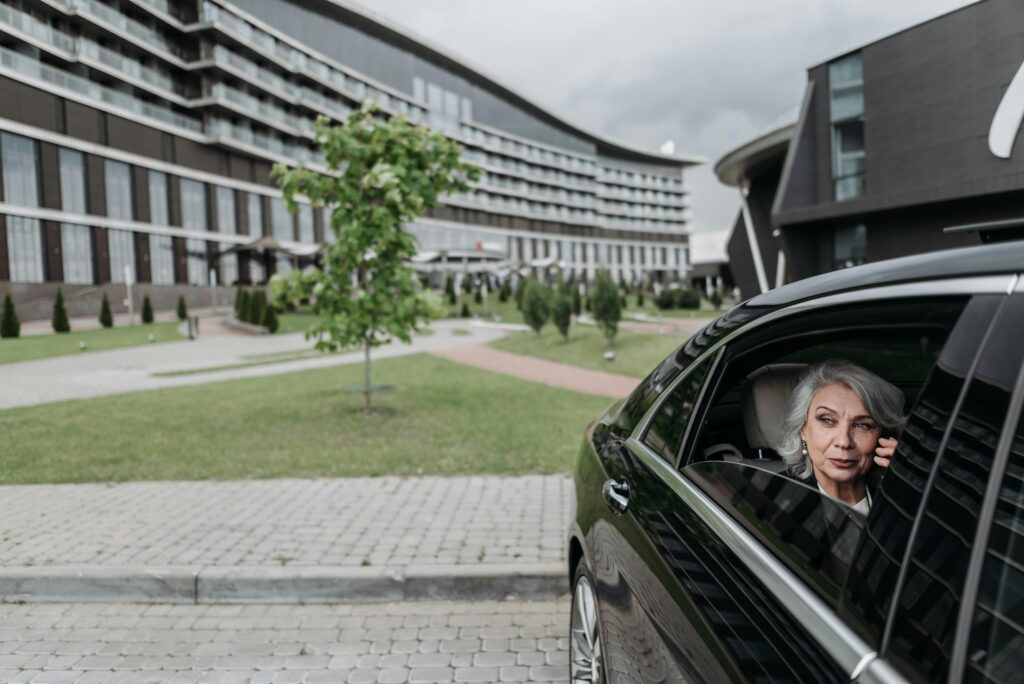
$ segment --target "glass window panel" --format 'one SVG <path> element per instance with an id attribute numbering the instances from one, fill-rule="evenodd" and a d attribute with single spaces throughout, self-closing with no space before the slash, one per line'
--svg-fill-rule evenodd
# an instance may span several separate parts
<path id="1" fill-rule="evenodd" d="M 262 196 L 251 192 L 247 197 L 247 206 L 249 230 L 249 236 L 258 237 L 262 235 L 262 218 L 263 214 L 262 209 Z"/>
<path id="2" fill-rule="evenodd" d="M 313 214 L 312 208 L 308 205 L 300 205 L 298 214 L 299 228 L 299 240 L 304 243 L 315 243 L 315 236 Z"/>
<path id="3" fill-rule="evenodd" d="M 336 235 L 332 225 L 332 209 L 325 207 L 320 210 L 322 213 L 322 219 L 324 235 L 324 242 L 329 244 L 336 241 Z"/>
<path id="4" fill-rule="evenodd" d="M 8 248 L 8 258 L 11 282 L 43 282 L 44 278 L 43 253 L 41 226 L 39 220 L 10 215 L 6 217 Z"/>
<path id="5" fill-rule="evenodd" d="M 834 268 L 847 268 L 865 263 L 867 255 L 867 240 L 866 227 L 863 223 L 857 225 L 836 227 L 834 231 Z"/>
<path id="6" fill-rule="evenodd" d="M 0 137 L 0 148 L 2 148 L 2 165 L 5 203 L 34 207 L 39 205 L 38 182 L 38 167 L 35 141 L 26 137 L 4 133 Z"/>
<path id="7" fill-rule="evenodd" d="M 680 383 L 663 403 L 654 418 L 643 441 L 670 463 L 675 463 L 684 435 L 685 429 L 713 359 L 709 358 L 690 372 Z"/>
<path id="8" fill-rule="evenodd" d="M 187 260 L 187 275 L 188 283 L 194 285 L 208 285 L 207 254 L 207 246 L 205 240 L 191 238 L 186 240 Z"/>
<path id="9" fill-rule="evenodd" d="M 150 235 L 149 241 L 150 247 L 150 257 L 151 279 L 154 284 L 174 284 L 173 251 L 172 237 L 164 235 Z"/>
<path id="10" fill-rule="evenodd" d="M 134 247 L 134 234 L 129 231 L 110 229 L 108 233 L 108 243 L 111 277 L 111 283 L 126 283 L 126 268 L 133 282 L 136 282 L 136 277 Z"/>
<path id="11" fill-rule="evenodd" d="M 94 282 L 93 271 L 93 257 L 91 228 L 81 225 L 61 223 L 61 241 L 63 272 L 63 282 L 71 284 L 90 284 Z M 62 184 L 62 193 L 66 186 Z M 62 160 L 62 176 L 63 174 L 63 158 Z"/>
<path id="12" fill-rule="evenodd" d="M 273 233 L 273 237 L 277 240 L 294 241 L 294 232 L 292 216 L 287 210 L 287 208 L 283 200 L 279 198 L 271 198 L 271 214 Z"/>
<path id="13" fill-rule="evenodd" d="M 182 208 L 182 222 L 184 227 L 189 230 L 208 231 L 207 221 L 206 200 L 205 187 L 203 183 L 189 179 L 182 178 L 180 183 Z"/>
<path id="14" fill-rule="evenodd" d="M 167 178 L 166 174 L 156 171 L 148 171 L 148 189 L 150 209 L 150 222 L 155 225 L 169 225 L 169 204 Z"/>
<path id="15" fill-rule="evenodd" d="M 60 148 L 59 153 L 59 165 L 62 203 L 62 209 L 66 212 L 80 214 L 87 214 L 86 203 L 85 174 L 84 165 L 84 155 L 76 151 Z"/>
<path id="16" fill-rule="evenodd" d="M 233 235 L 237 233 L 235 213 L 235 195 L 233 189 L 217 186 L 216 191 L 216 207 L 218 222 L 218 232 Z M 229 285 L 235 283 L 238 278 L 238 258 L 236 253 L 223 254 L 219 257 L 220 275 L 221 284 Z M 218 245 L 220 252 L 228 250 L 235 244 L 223 242 Z"/>
<path id="17" fill-rule="evenodd" d="M 129 220 L 133 219 L 131 188 L 131 171 L 129 166 L 125 163 L 107 159 L 105 163 L 105 182 L 107 215 L 112 218 L 124 220 Z"/>

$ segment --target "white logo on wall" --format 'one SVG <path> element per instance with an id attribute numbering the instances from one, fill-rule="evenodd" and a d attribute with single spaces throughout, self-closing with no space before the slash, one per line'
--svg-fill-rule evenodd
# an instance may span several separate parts
<path id="1" fill-rule="evenodd" d="M 1024 63 L 1022 63 L 1002 98 L 991 123 L 988 139 L 989 148 L 993 155 L 1006 159 L 1010 158 L 1015 140 L 1024 119 Z"/>

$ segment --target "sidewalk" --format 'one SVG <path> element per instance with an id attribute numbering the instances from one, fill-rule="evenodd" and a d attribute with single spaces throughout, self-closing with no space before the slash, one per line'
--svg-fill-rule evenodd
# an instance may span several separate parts
<path id="1" fill-rule="evenodd" d="M 552 598 L 566 593 L 565 539 L 574 504 L 572 481 L 567 475 L 517 477 L 479 476 L 464 477 L 295 479 L 251 481 L 153 482 L 97 484 L 0 486 L 0 598 L 9 601 L 134 601 L 176 603 L 394 601 L 414 598 L 457 599 Z"/>

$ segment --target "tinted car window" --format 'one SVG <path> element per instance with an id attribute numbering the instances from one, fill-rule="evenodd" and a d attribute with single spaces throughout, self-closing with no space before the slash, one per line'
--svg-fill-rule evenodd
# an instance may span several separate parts
<path id="1" fill-rule="evenodd" d="M 972 542 L 978 530 L 978 518 L 997 444 L 1007 416 L 1012 388 L 1024 353 L 1020 340 L 1024 334 L 1024 299 L 1010 299 L 998 314 L 989 343 L 982 349 L 979 364 L 949 433 L 947 445 L 939 457 L 916 535 L 913 539 L 886 656 L 906 675 L 925 681 L 946 680 Z"/>
<path id="2" fill-rule="evenodd" d="M 923 387 L 902 431 L 898 448 L 890 466 L 873 495 L 874 501 L 846 587 L 842 609 L 847 622 L 872 643 L 879 643 L 888 620 L 912 530 L 935 459 L 966 377 L 998 306 L 1004 298 L 1000 296 L 974 297 L 963 311 Z"/>
<path id="3" fill-rule="evenodd" d="M 682 472 L 707 494 L 832 606 L 836 607 L 861 534 L 864 518 L 840 502 L 797 480 L 752 466 L 720 461 L 699 463 L 687 467 Z"/>
<path id="4" fill-rule="evenodd" d="M 1018 682 L 1024 672 L 1024 414 L 1017 418 L 1017 428 L 999 493 L 981 575 L 968 648 L 964 682 Z"/>
<path id="5" fill-rule="evenodd" d="M 643 440 L 650 447 L 668 461 L 674 463 L 688 422 L 700 394 L 701 389 L 714 359 L 709 357 L 694 368 L 679 383 L 658 409 Z"/>

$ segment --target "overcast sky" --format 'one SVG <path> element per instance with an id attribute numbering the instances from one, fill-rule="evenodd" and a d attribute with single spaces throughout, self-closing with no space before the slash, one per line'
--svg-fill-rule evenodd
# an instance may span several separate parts
<path id="1" fill-rule="evenodd" d="M 796 107 L 802 98 L 808 67 L 886 35 L 971 3 L 963 0 L 364 0 L 361 5 L 475 66 L 503 84 L 587 130 L 655 151 L 664 140 L 675 140 L 677 153 L 703 156 L 709 163 L 686 172 L 695 231 L 721 231 L 731 227 L 738 209 L 737 190 L 719 184 L 712 171 L 716 159 L 759 133 L 768 123 Z"/>

